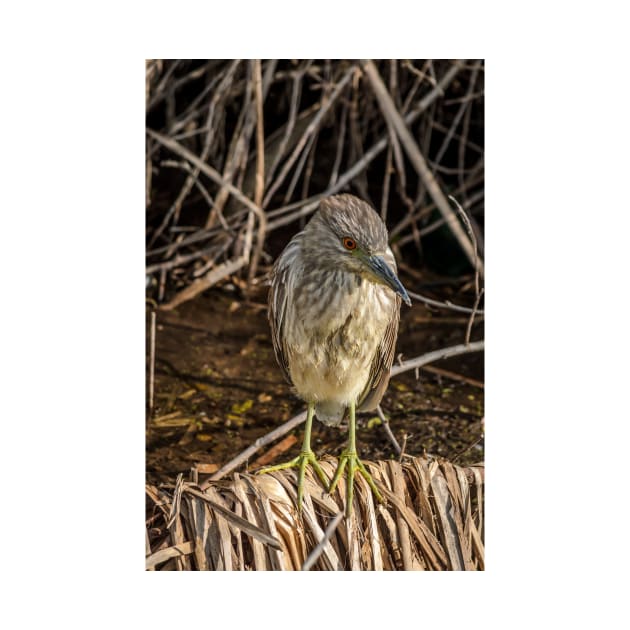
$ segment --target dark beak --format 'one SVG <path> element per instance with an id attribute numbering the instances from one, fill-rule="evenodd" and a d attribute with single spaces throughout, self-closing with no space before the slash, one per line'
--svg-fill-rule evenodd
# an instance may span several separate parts
<path id="1" fill-rule="evenodd" d="M 407 292 L 400 281 L 381 256 L 370 256 L 367 260 L 368 265 L 371 270 L 382 282 L 384 284 L 388 286 L 398 294 L 408 306 L 411 306 L 411 301 Z"/>

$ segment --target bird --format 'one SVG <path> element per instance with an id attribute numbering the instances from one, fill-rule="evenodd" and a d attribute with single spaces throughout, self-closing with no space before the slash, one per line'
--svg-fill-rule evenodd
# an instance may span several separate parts
<path id="1" fill-rule="evenodd" d="M 382 502 L 383 498 L 370 474 L 359 458 L 356 446 L 356 411 L 371 411 L 379 405 L 388 385 L 399 325 L 401 302 L 411 305 L 408 293 L 398 278 L 396 261 L 388 243 L 388 232 L 380 216 L 368 203 L 351 194 L 339 194 L 322 199 L 315 213 L 305 227 L 291 239 L 276 261 L 271 272 L 271 285 L 268 296 L 268 316 L 275 356 L 284 376 L 295 392 L 308 406 L 301 453 L 289 462 L 264 468 L 259 473 L 298 468 L 297 507 L 301 510 L 306 465 L 311 466 L 330 495 L 347 467 L 346 502 L 346 517 L 352 514 L 354 477 L 357 472 L 365 478 L 377 500 Z M 335 473 L 329 482 L 310 445 L 313 417 L 328 426 L 339 426 L 346 415 L 348 419 L 348 444 L 340 455 Z"/>

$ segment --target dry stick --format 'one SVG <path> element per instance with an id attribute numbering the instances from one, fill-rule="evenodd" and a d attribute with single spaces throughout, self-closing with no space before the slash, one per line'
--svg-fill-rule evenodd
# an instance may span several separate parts
<path id="1" fill-rule="evenodd" d="M 348 116 L 349 106 L 346 102 L 343 107 L 338 135 L 338 140 L 335 157 L 328 186 L 331 187 L 337 182 L 339 170 L 343 153 L 343 149 L 345 145 L 346 127 Z"/>
<path id="2" fill-rule="evenodd" d="M 304 168 L 310 154 L 315 151 L 316 143 L 318 137 L 318 133 L 315 133 L 309 140 L 306 147 L 302 153 L 295 168 L 293 176 L 285 194 L 284 199 L 284 203 L 288 202 L 292 195 Z"/>
<path id="3" fill-rule="evenodd" d="M 381 420 L 382 426 L 388 438 L 392 444 L 395 450 L 397 455 L 401 455 L 402 450 L 392 431 L 390 427 L 389 421 L 385 415 L 380 404 L 379 404 L 376 409 L 378 415 Z"/>
<path id="4" fill-rule="evenodd" d="M 311 150 L 307 161 L 303 179 L 301 195 L 301 199 L 307 197 L 311 181 L 312 174 L 314 169 L 314 164 L 317 153 L 316 148 L 319 137 L 319 134 L 316 134 L 314 148 Z"/>
<path id="5" fill-rule="evenodd" d="M 309 571 L 322 554 L 326 545 L 331 539 L 333 534 L 337 528 L 343 517 L 343 511 L 337 513 L 333 519 L 331 520 L 324 533 L 323 537 L 306 559 L 301 569 L 303 571 Z"/>
<path id="6" fill-rule="evenodd" d="M 252 97 L 253 88 L 252 83 L 248 80 L 244 95 L 244 101 L 241 107 L 241 111 L 232 134 L 226 156 L 223 165 L 222 174 L 223 178 L 226 182 L 233 183 L 235 176 L 242 161 L 243 154 L 248 152 L 251 135 L 254 129 L 255 117 L 255 104 Z M 229 197 L 229 192 L 225 187 L 221 187 L 216 196 L 215 206 L 222 211 Z M 212 217 L 209 215 L 205 227 L 207 228 L 211 227 L 211 221 Z M 249 216 L 246 223 L 250 221 Z"/>
<path id="7" fill-rule="evenodd" d="M 217 247 L 216 243 L 209 246 L 199 249 L 192 253 L 187 255 L 180 255 L 166 261 L 149 265 L 145 269 L 145 273 L 148 275 L 163 270 L 168 271 L 193 261 L 211 254 Z"/>
<path id="8" fill-rule="evenodd" d="M 386 121 L 387 127 L 390 134 L 390 147 L 393 151 L 393 155 L 396 163 L 396 173 L 398 177 L 401 194 L 402 197 L 405 197 L 406 185 L 406 176 L 400 143 L 393 127 L 389 121 Z M 390 60 L 390 65 L 391 69 L 390 76 L 390 82 L 389 89 L 391 94 L 396 93 L 396 64 L 394 60 Z"/>
<path id="9" fill-rule="evenodd" d="M 465 137 L 454 132 L 453 138 L 457 140 L 462 140 L 465 144 L 466 148 L 471 150 L 480 155 L 483 155 L 484 149 L 476 143 Z M 443 125 L 436 120 L 431 120 L 431 126 L 438 131 L 442 133 L 446 133 L 449 129 Z"/>
<path id="10" fill-rule="evenodd" d="M 270 212 L 269 216 L 280 216 L 290 209 L 297 207 L 296 211 L 268 223 L 267 232 L 277 229 L 313 212 L 318 206 L 321 199 L 339 191 L 359 173 L 363 171 L 381 152 L 388 145 L 389 135 L 387 133 L 376 143 L 349 169 L 333 184 L 328 187 L 324 193 L 303 201 L 298 204 L 293 204 Z M 451 83 L 462 67 L 457 62 L 442 78 L 434 89 L 422 99 L 417 108 L 405 116 L 404 120 L 406 124 L 411 124 L 442 94 L 444 89 Z"/>
<path id="11" fill-rule="evenodd" d="M 412 164 L 434 200 L 439 210 L 445 218 L 451 220 L 455 216 L 447 200 L 430 170 L 413 137 L 409 131 L 403 118 L 396 108 L 372 60 L 365 60 L 363 67 L 371 83 L 385 119 L 391 123 L 399 137 Z M 475 265 L 476 259 L 471 243 L 458 221 L 449 223 L 452 232 L 472 264 Z M 478 261 L 478 270 L 483 273 L 482 261 Z"/>
<path id="12" fill-rule="evenodd" d="M 204 199 L 207 203 L 211 211 L 215 209 L 215 205 L 214 201 L 204 185 L 200 182 L 198 177 L 195 177 L 194 184 L 199 190 Z M 160 166 L 166 167 L 179 168 L 186 171 L 188 173 L 193 173 L 194 169 L 186 162 L 182 161 L 181 162 L 173 160 L 164 160 L 160 162 Z M 217 212 L 217 215 L 223 229 L 232 235 L 233 231 L 227 222 L 222 212 Z M 209 235 L 209 231 L 205 230 L 196 230 L 192 236 L 200 234 L 204 235 Z M 185 244 L 180 242 L 179 247 L 183 246 Z M 167 249 L 166 247 L 158 249 Z"/>
<path id="13" fill-rule="evenodd" d="M 413 222 L 419 220 L 434 210 L 437 206 L 433 202 L 421 208 L 411 216 L 407 215 L 389 231 L 390 236 L 390 240 L 397 236 L 404 229 Z M 480 170 L 483 162 L 483 158 L 478 161 L 479 167 L 474 167 L 472 172 L 464 183 L 464 186 L 460 186 L 453 191 L 454 196 L 460 194 L 464 191 L 465 187 L 470 188 L 483 182 L 483 173 L 476 171 Z M 437 227 L 446 223 L 446 219 L 442 218 L 431 225 L 421 230 L 420 234 L 428 233 Z M 469 207 L 474 203 L 480 199 L 484 194 L 483 190 L 475 194 L 475 200 L 469 199 L 465 207 Z"/>
<path id="14" fill-rule="evenodd" d="M 257 216 L 260 223 L 265 223 L 265 217 L 263 211 L 237 188 L 223 179 L 219 173 L 209 165 L 203 162 L 194 154 L 176 141 L 148 128 L 147 133 L 167 148 L 190 162 L 194 166 L 198 167 L 200 171 L 220 186 L 224 186 L 226 190 L 251 211 L 248 222 L 245 247 L 242 255 L 236 259 L 223 264 L 209 271 L 207 275 L 194 283 L 179 293 L 168 303 L 162 306 L 162 309 L 169 310 L 212 286 L 222 279 L 238 270 L 249 263 L 252 236 L 253 220 L 253 215 Z"/>
<path id="15" fill-rule="evenodd" d="M 245 171 L 250 140 L 256 121 L 256 102 L 252 95 L 255 87 L 248 77 L 245 95 L 245 101 L 231 141 L 224 167 L 224 179 L 230 184 L 241 168 L 240 176 L 241 180 L 245 177 Z M 265 98 L 277 64 L 277 60 L 268 60 L 262 82 L 262 103 Z M 220 211 L 228 201 L 229 191 L 223 186 L 217 194 L 215 205 Z M 248 217 L 246 223 L 249 231 L 252 219 Z M 254 61 L 250 64 L 252 76 L 254 73 Z M 259 246 L 262 252 L 262 243 L 259 242 Z M 210 227 L 209 221 L 205 227 Z"/>
<path id="16" fill-rule="evenodd" d="M 438 229 L 443 225 L 447 224 L 447 219 L 441 218 L 436 221 L 423 228 L 419 232 L 419 236 L 425 236 Z M 469 198 L 466 207 L 468 208 L 484 198 L 485 193 L 482 189 Z M 396 243 L 399 247 L 411 240 L 411 236 L 405 236 L 396 241 Z M 426 207 L 433 209 L 434 205 Z"/>
<path id="17" fill-rule="evenodd" d="M 403 457 L 405 454 L 408 439 L 410 436 L 410 434 L 406 433 L 403 436 L 403 444 L 401 448 L 401 452 L 399 454 L 399 463 L 402 462 Z"/>
<path id="18" fill-rule="evenodd" d="M 210 238 L 216 235 L 220 230 L 211 230 L 199 229 L 176 244 L 178 249 Z M 173 245 L 175 244 L 170 244 L 147 251 L 147 257 L 153 257 L 166 252 L 172 251 Z M 231 232 L 231 228 L 228 226 L 224 229 Z"/>
<path id="19" fill-rule="evenodd" d="M 459 122 L 470 104 L 467 100 L 460 105 L 460 106 L 453 119 L 453 121 L 436 155 L 435 160 L 436 163 L 440 163 L 441 160 L 449 146 Z M 472 93 L 478 72 L 477 68 L 471 72 L 471 77 L 466 95 L 470 96 Z"/>
<path id="20" fill-rule="evenodd" d="M 153 412 L 154 404 L 155 359 L 156 353 L 155 354 L 156 340 L 156 310 L 151 310 L 150 337 L 150 355 L 149 378 L 149 417 L 151 417 Z"/>
<path id="21" fill-rule="evenodd" d="M 241 255 L 235 259 L 221 264 L 211 270 L 203 277 L 194 281 L 187 287 L 176 294 L 169 302 L 160 305 L 160 309 L 164 311 L 169 311 L 175 308 L 181 304 L 193 298 L 199 294 L 213 286 L 223 279 L 235 273 L 248 264 L 247 256 Z M 248 234 L 251 232 L 249 224 L 248 226 Z M 246 235 L 246 240 L 251 241 L 251 239 Z"/>
<path id="22" fill-rule="evenodd" d="M 254 80 L 256 111 L 256 139 L 257 143 L 256 166 L 256 182 L 254 199 L 255 205 L 261 208 L 264 191 L 264 172 L 265 168 L 264 153 L 264 126 L 261 59 L 254 60 Z M 256 271 L 264 243 L 267 220 L 265 213 L 261 212 L 257 238 L 257 244 L 252 255 L 248 276 L 248 283 L 251 283 Z"/>
<path id="23" fill-rule="evenodd" d="M 262 207 L 266 207 L 276 191 L 286 177 L 289 171 L 311 136 L 318 127 L 323 118 L 334 103 L 356 70 L 356 66 L 352 65 L 347 71 L 335 88 L 327 101 L 323 104 L 321 108 L 310 123 L 274 182 L 269 188 L 265 196 Z"/>
<path id="24" fill-rule="evenodd" d="M 390 373 L 392 377 L 409 370 L 414 369 L 435 361 L 467 353 L 480 351 L 484 349 L 484 340 L 465 344 L 460 344 L 430 352 L 413 359 L 405 361 L 398 365 L 393 366 Z"/>
<path id="25" fill-rule="evenodd" d="M 456 205 L 461 217 L 465 224 L 471 240 L 475 257 L 473 267 L 475 270 L 475 285 L 476 295 L 479 296 L 479 275 L 477 267 L 477 261 L 478 257 L 477 252 L 477 243 L 475 234 L 468 216 L 457 200 L 453 196 L 449 195 L 449 197 Z"/>
<path id="26" fill-rule="evenodd" d="M 261 448 L 272 442 L 306 421 L 306 412 L 302 412 L 279 427 L 262 437 L 257 439 L 251 446 L 246 449 L 235 458 L 227 463 L 200 486 L 202 490 L 210 486 L 212 481 L 217 481 L 234 470 L 248 459 Z"/>
<path id="27" fill-rule="evenodd" d="M 424 371 L 458 381 L 469 384 L 478 388 L 484 389 L 484 382 L 447 370 L 441 368 L 437 368 L 433 366 L 426 365 L 419 368 Z"/>
<path id="28" fill-rule="evenodd" d="M 152 162 L 150 158 L 150 141 L 147 139 L 146 153 L 145 188 L 145 207 L 147 210 L 151 203 L 151 199 L 152 177 L 153 166 Z"/>
<path id="29" fill-rule="evenodd" d="M 459 138 L 458 153 L 458 182 L 460 186 L 464 186 L 464 202 L 466 202 L 468 198 L 467 190 L 464 184 L 464 177 L 467 149 L 467 143 L 470 126 L 470 122 L 473 108 L 471 106 L 466 108 L 462 124 L 462 128 L 461 137 Z"/>
<path id="30" fill-rule="evenodd" d="M 472 312 L 468 321 L 465 337 L 465 342 L 467 345 L 470 341 L 470 337 L 475 316 L 478 314 L 477 308 L 484 291 L 484 289 L 482 289 L 477 295 L 473 308 Z"/>
<path id="31" fill-rule="evenodd" d="M 456 205 L 461 217 L 465 224 L 474 247 L 475 259 L 475 286 L 476 298 L 471 315 L 468 321 L 465 338 L 465 343 L 469 343 L 473 323 L 477 307 L 480 301 L 483 290 L 480 292 L 479 277 L 479 271 L 477 265 L 477 244 L 476 237 L 469 218 L 461 206 L 453 196 L 448 196 Z"/>
<path id="32" fill-rule="evenodd" d="M 451 310 L 465 313 L 484 314 L 484 310 L 476 310 L 476 307 L 471 308 L 455 305 L 449 301 L 441 302 L 428 298 L 416 293 L 408 291 L 409 296 L 419 301 L 435 307 L 450 309 Z M 475 303 L 478 304 L 478 299 Z"/>
<path id="33" fill-rule="evenodd" d="M 170 135 L 179 140 L 201 133 L 205 133 L 209 130 L 203 126 L 197 130 L 190 130 L 190 123 L 197 117 L 201 117 L 204 107 L 200 106 L 209 93 L 213 91 L 224 77 L 223 72 L 228 71 L 225 65 L 222 70 L 217 70 L 217 66 L 210 61 L 204 67 L 198 68 L 201 72 L 213 77 L 189 104 L 184 109 L 178 116 L 178 119 L 170 130 Z M 181 89 L 181 84 L 177 88 L 177 81 L 174 85 L 176 90 Z M 216 91 L 227 91 L 222 88 Z"/>
<path id="34" fill-rule="evenodd" d="M 289 111 L 288 120 L 284 133 L 276 154 L 266 175 L 267 183 L 269 183 L 283 155 L 293 131 L 295 125 L 299 103 L 301 99 L 302 85 L 302 80 L 305 72 L 312 63 L 312 60 L 308 60 L 303 68 L 297 71 L 293 78 L 290 107 Z"/>
<path id="35" fill-rule="evenodd" d="M 213 135 L 211 125 L 219 98 L 224 92 L 232 81 L 237 67 L 240 63 L 240 60 L 234 60 L 228 69 L 209 104 L 205 127 L 209 128 L 208 129 L 200 157 L 201 161 L 205 162 L 210 152 Z M 152 236 L 149 245 L 153 244 L 166 227 L 173 216 L 177 219 L 183 203 L 192 188 L 194 181 L 199 176 L 199 169 L 195 169 L 187 178 L 181 190 L 176 199 L 167 212 L 162 222 Z"/>
<path id="36" fill-rule="evenodd" d="M 352 161 L 362 156 L 364 151 L 359 124 L 359 81 L 361 76 L 358 70 L 353 77 L 349 116 L 349 152 L 348 159 Z M 353 185 L 358 191 L 365 201 L 370 201 L 367 178 L 366 173 L 363 171 L 358 173 L 353 182 Z M 365 109 L 362 113 L 364 119 L 370 119 Z M 364 102 L 362 99 L 361 103 L 363 106 Z"/>
<path id="37" fill-rule="evenodd" d="M 382 187 L 381 206 L 380 214 L 382 221 L 386 223 L 387 217 L 390 181 L 392 170 L 392 148 L 390 144 L 387 150 L 384 178 Z"/>

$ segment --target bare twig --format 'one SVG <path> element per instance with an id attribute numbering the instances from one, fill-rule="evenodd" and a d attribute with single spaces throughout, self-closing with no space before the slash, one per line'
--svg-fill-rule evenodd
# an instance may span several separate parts
<path id="1" fill-rule="evenodd" d="M 209 128 L 200 157 L 201 162 L 205 162 L 210 152 L 213 135 L 212 130 L 212 121 L 216 110 L 216 106 L 220 97 L 224 94 L 227 87 L 232 81 L 240 60 L 234 60 L 230 66 L 209 105 L 205 127 Z M 169 221 L 173 216 L 176 222 L 184 200 L 188 195 L 193 186 L 194 180 L 198 177 L 200 168 L 196 168 L 187 178 L 179 194 L 167 212 L 161 224 L 154 233 L 150 243 L 154 243 L 165 228 Z"/>
<path id="2" fill-rule="evenodd" d="M 484 291 L 484 289 L 480 289 L 482 290 L 477 294 L 475 302 L 467 325 L 465 337 L 465 342 L 467 345 L 470 341 L 470 337 L 475 316 L 481 311 L 477 311 L 477 308 Z"/>
<path id="3" fill-rule="evenodd" d="M 484 389 L 484 382 L 441 368 L 438 368 L 434 366 L 425 365 L 420 368 L 424 371 L 448 378 L 454 380 L 463 382 L 479 388 Z"/>
<path id="4" fill-rule="evenodd" d="M 261 207 L 264 191 L 265 178 L 264 177 L 265 166 L 264 155 L 264 129 L 262 85 L 261 60 L 255 60 L 254 64 L 255 84 L 256 116 L 256 139 L 257 143 L 256 164 L 256 183 L 254 201 L 256 206 Z M 248 279 L 250 283 L 255 275 L 264 243 L 267 220 L 265 213 L 261 212 L 259 216 L 259 225 L 257 237 L 257 244 L 254 250 L 249 268 Z"/>
<path id="5" fill-rule="evenodd" d="M 260 220 L 262 215 L 262 209 L 254 203 L 248 198 L 237 188 L 225 180 L 217 171 L 207 164 L 204 163 L 193 153 L 176 141 L 162 134 L 151 129 L 146 129 L 147 133 L 158 141 L 164 146 L 188 161 L 199 169 L 203 173 L 220 186 L 224 186 L 236 199 L 254 213 Z"/>
<path id="6" fill-rule="evenodd" d="M 266 177 L 268 184 L 274 174 L 279 163 L 283 156 L 294 128 L 300 99 L 302 90 L 302 81 L 305 73 L 312 63 L 312 60 L 307 60 L 305 65 L 294 73 L 292 88 L 288 121 L 283 135 L 274 158 L 268 171 Z"/>
<path id="7" fill-rule="evenodd" d="M 452 357 L 467 353 L 480 351 L 484 349 L 484 340 L 466 344 L 460 344 L 430 352 L 413 359 L 408 360 L 392 367 L 391 372 L 392 377 L 409 370 L 414 369 L 435 361 Z"/>
<path id="8" fill-rule="evenodd" d="M 475 271 L 475 289 L 476 297 L 472 312 L 467 326 L 465 338 L 465 343 L 468 344 L 470 340 L 470 335 L 474 319 L 477 312 L 477 307 L 480 301 L 483 292 L 480 288 L 479 271 L 479 267 L 476 262 L 478 258 L 476 237 L 469 218 L 464 210 L 453 196 L 448 196 L 456 205 L 461 217 L 465 224 L 469 234 L 469 236 L 473 244 L 475 259 L 474 267 Z"/>
<path id="9" fill-rule="evenodd" d="M 318 127 L 323 118 L 357 69 L 353 64 L 346 72 L 333 91 L 328 99 L 323 103 L 321 108 L 309 125 L 281 170 L 277 178 L 269 188 L 263 200 L 263 207 L 266 207 L 276 191 L 286 177 L 290 169 L 305 146 L 308 140 Z"/>
<path id="10" fill-rule="evenodd" d="M 409 131 L 401 115 L 396 108 L 376 67 L 371 60 L 365 60 L 363 66 L 365 71 L 371 83 L 384 116 L 389 120 L 396 131 L 410 160 L 416 171 L 421 178 L 435 202 L 439 210 L 448 221 L 451 229 L 461 247 L 473 265 L 477 262 L 479 271 L 483 273 L 482 263 L 476 259 L 471 243 L 458 222 L 452 222 L 453 212 L 449 205 L 447 200 L 430 170 L 413 137 Z"/>
<path id="11" fill-rule="evenodd" d="M 281 218 L 270 221 L 267 226 L 268 232 L 275 230 L 313 212 L 318 206 L 321 199 L 334 194 L 341 190 L 370 164 L 388 145 L 389 135 L 385 134 L 382 138 L 366 151 L 361 158 L 321 194 L 298 203 L 269 212 L 270 217 L 283 215 L 290 209 L 299 208 L 290 214 Z M 453 81 L 460 69 L 460 63 L 455 63 L 445 74 L 432 91 L 422 99 L 416 108 L 404 117 L 405 123 L 409 125 L 416 121 L 427 108 L 442 94 L 444 89 Z"/>
<path id="12" fill-rule="evenodd" d="M 177 294 L 174 299 L 161 308 L 171 309 L 210 287 L 225 277 L 237 271 L 249 263 L 252 242 L 253 220 L 254 215 L 258 216 L 260 224 L 264 224 L 266 220 L 263 211 L 237 188 L 222 178 L 220 174 L 210 166 L 204 163 L 194 154 L 176 141 L 148 128 L 147 133 L 169 149 L 190 162 L 211 179 L 223 187 L 251 211 L 248 220 L 245 238 L 245 245 L 241 256 L 212 270 L 205 276 Z"/>
<path id="13" fill-rule="evenodd" d="M 380 404 L 379 403 L 376 410 L 379 417 L 381 421 L 381 425 L 383 428 L 388 438 L 392 444 L 395 450 L 397 455 L 401 454 L 402 450 L 391 429 L 389 422 L 389 420 L 385 415 Z"/>
<path id="14" fill-rule="evenodd" d="M 452 139 L 456 129 L 462 117 L 467 109 L 469 109 L 470 104 L 469 100 L 465 100 L 460 106 L 453 119 L 453 121 L 434 159 L 436 163 L 439 163 L 444 155 Z M 476 80 L 479 68 L 475 67 L 471 74 L 471 77 L 466 95 L 469 97 L 472 93 Z"/>
<path id="15" fill-rule="evenodd" d="M 344 512 L 340 510 L 330 522 L 327 527 L 322 538 L 307 558 L 301 569 L 303 571 L 309 571 L 322 554 L 326 545 L 329 541 L 343 518 Z"/>
<path id="16" fill-rule="evenodd" d="M 409 296 L 419 301 L 432 306 L 443 308 L 459 312 L 477 314 L 484 314 L 484 310 L 476 310 L 476 307 L 471 308 L 455 305 L 448 301 L 442 302 L 426 297 L 414 292 L 408 291 Z M 476 304 L 478 304 L 478 300 L 476 300 Z"/>
<path id="17" fill-rule="evenodd" d="M 155 379 L 155 359 L 156 337 L 156 311 L 152 309 L 150 319 L 150 353 L 149 360 L 149 417 L 151 417 L 153 413 L 154 403 Z"/>
<path id="18" fill-rule="evenodd" d="M 339 129 L 336 152 L 328 186 L 329 188 L 337 182 L 343 151 L 345 146 L 346 130 L 349 109 L 349 105 L 346 103 L 343 107 Z"/>
<path id="19" fill-rule="evenodd" d="M 266 445 L 281 437 L 301 424 L 306 421 L 306 412 L 302 412 L 279 427 L 258 439 L 249 447 L 225 465 L 210 477 L 210 479 L 201 486 L 202 490 L 209 486 L 211 481 L 219 480 L 237 468 L 261 448 Z"/>

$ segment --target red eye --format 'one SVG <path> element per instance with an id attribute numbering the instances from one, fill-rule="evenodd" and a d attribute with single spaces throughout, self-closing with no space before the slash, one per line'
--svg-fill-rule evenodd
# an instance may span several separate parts
<path id="1" fill-rule="evenodd" d="M 343 237 L 343 244 L 345 248 L 349 250 L 353 250 L 356 249 L 357 245 L 355 240 L 349 237 L 345 237 L 344 239 Z"/>

